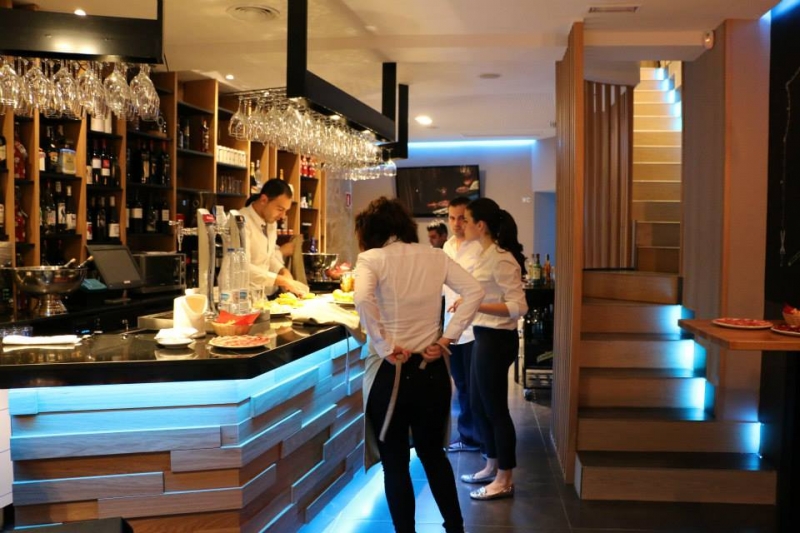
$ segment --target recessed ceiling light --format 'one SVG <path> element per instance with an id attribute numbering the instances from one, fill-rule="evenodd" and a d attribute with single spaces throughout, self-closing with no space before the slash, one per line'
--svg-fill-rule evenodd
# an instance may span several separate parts
<path id="1" fill-rule="evenodd" d="M 228 7 L 226 11 L 230 16 L 238 20 L 252 22 L 263 22 L 275 19 L 279 17 L 280 11 L 273 7 L 266 5 L 254 5 L 237 5 Z"/>
<path id="2" fill-rule="evenodd" d="M 328 117 L 328 119 L 336 121 L 341 120 L 342 116 L 338 114 L 334 114 Z"/>
<path id="3" fill-rule="evenodd" d="M 415 117 L 415 121 L 419 124 L 425 126 L 430 126 L 433 122 L 431 117 L 426 115 L 419 115 Z"/>
<path id="4" fill-rule="evenodd" d="M 480 80 L 481 79 L 497 79 L 501 77 L 501 74 L 497 73 L 483 73 L 479 75 Z"/>
<path id="5" fill-rule="evenodd" d="M 627 5 L 613 5 L 591 6 L 589 8 L 589 13 L 636 13 L 640 6 L 638 5 L 629 4 Z"/>
<path id="6" fill-rule="evenodd" d="M 74 14 L 78 16 L 86 16 L 87 14 L 84 9 L 78 8 L 76 10 L 75 8 Z"/>
<path id="7" fill-rule="evenodd" d="M 226 76 L 225 74 L 225 79 L 228 80 L 232 80 L 234 79 L 234 75 L 232 74 L 227 74 Z"/>

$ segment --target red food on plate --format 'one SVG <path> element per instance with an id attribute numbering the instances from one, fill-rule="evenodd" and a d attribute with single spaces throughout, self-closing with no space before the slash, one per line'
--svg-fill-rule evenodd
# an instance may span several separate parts
<path id="1" fill-rule="evenodd" d="M 720 318 L 712 320 L 712 323 L 719 326 L 740 329 L 767 329 L 773 326 L 772 322 L 764 320 L 747 318 L 729 318 Z"/>

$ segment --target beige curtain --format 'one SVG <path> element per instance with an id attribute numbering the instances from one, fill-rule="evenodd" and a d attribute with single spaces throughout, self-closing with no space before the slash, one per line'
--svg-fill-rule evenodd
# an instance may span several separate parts
<path id="1" fill-rule="evenodd" d="M 586 81 L 585 86 L 586 153 L 585 166 L 584 268 L 632 268 L 631 186 L 633 129 L 633 87 L 592 82 Z"/>

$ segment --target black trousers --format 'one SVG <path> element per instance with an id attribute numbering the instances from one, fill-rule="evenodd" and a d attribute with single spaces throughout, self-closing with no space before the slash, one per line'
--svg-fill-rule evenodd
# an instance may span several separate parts
<path id="1" fill-rule="evenodd" d="M 377 442 L 383 467 L 385 491 L 395 530 L 399 533 L 415 533 L 415 497 L 409 469 L 410 455 L 409 430 L 413 439 L 413 445 L 426 473 L 432 494 L 443 517 L 445 531 L 449 533 L 463 533 L 463 520 L 459 504 L 452 467 L 444 451 L 443 444 L 451 398 L 450 380 L 445 363 L 442 359 L 429 363 L 425 369 L 418 368 L 423 358 L 415 353 L 401 368 L 401 381 L 395 408 L 384 442 Z M 369 395 L 366 414 L 369 418 L 377 438 L 385 418 L 394 382 L 395 366 L 385 360 L 379 369 Z"/>
<path id="2" fill-rule="evenodd" d="M 474 342 L 455 345 L 451 344 L 450 368 L 452 377 L 456 388 L 456 395 L 460 410 L 457 421 L 457 427 L 461 442 L 471 445 L 480 445 L 481 441 L 474 419 L 470 403 L 471 375 L 471 361 Z"/>
<path id="3" fill-rule="evenodd" d="M 472 357 L 471 407 L 482 439 L 482 451 L 490 458 L 497 459 L 499 469 L 508 470 L 516 466 L 515 450 L 516 444 L 516 434 L 508 406 L 508 369 L 517 356 L 519 347 L 519 338 L 516 330 L 505 330 L 474 326 L 475 341 Z"/>

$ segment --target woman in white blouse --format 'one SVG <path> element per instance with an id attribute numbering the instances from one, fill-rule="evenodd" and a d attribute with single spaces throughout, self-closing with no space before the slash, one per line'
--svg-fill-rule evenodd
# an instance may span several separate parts
<path id="1" fill-rule="evenodd" d="M 443 517 L 445 532 L 463 533 L 463 522 L 453 472 L 444 450 L 448 442 L 451 387 L 446 356 L 450 342 L 458 338 L 472 319 L 483 296 L 483 291 L 475 279 L 441 250 L 418 243 L 416 224 L 400 202 L 382 197 L 374 201 L 356 217 L 356 232 L 361 250 L 356 265 L 354 302 L 369 338 L 364 387 L 366 422 L 366 448 L 365 467 L 369 468 L 378 454 L 383 465 L 385 491 L 395 530 L 400 533 L 413 533 L 415 529 L 415 497 L 409 470 L 409 433 L 427 476 L 433 496 Z M 462 304 L 440 335 L 441 285 L 451 287 L 462 299 Z"/>
<path id="2" fill-rule="evenodd" d="M 528 311 L 521 276 L 524 260 L 522 247 L 517 238 L 517 226 L 512 216 L 491 199 L 483 198 L 472 201 L 466 208 L 465 239 L 478 241 L 483 249 L 471 273 L 484 288 L 485 296 L 473 321 L 475 341 L 471 366 L 472 385 L 470 403 L 482 440 L 482 450 L 488 458 L 483 469 L 473 474 L 461 475 L 461 481 L 468 483 L 487 483 L 470 493 L 471 499 L 488 500 L 514 496 L 513 473 L 516 463 L 515 455 L 516 435 L 508 407 L 508 369 L 518 355 L 519 341 L 517 330 L 517 319 Z"/>

